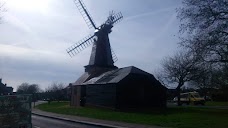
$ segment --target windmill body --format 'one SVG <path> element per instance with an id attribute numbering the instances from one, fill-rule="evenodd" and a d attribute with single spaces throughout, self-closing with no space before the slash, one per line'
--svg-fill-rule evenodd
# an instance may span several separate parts
<path id="1" fill-rule="evenodd" d="M 75 4 L 76 4 L 78 8 L 89 28 L 93 28 L 95 29 L 95 33 L 91 36 L 89 36 L 84 39 L 83 40 L 67 49 L 68 54 L 71 56 L 78 54 L 79 52 L 87 47 L 91 44 L 93 44 L 92 50 L 90 58 L 89 63 L 86 67 L 85 65 L 85 71 L 91 74 L 93 72 L 97 70 L 101 70 L 105 71 L 115 69 L 118 67 L 114 66 L 114 62 L 118 60 L 117 59 L 114 53 L 111 48 L 109 40 L 109 35 L 114 24 L 120 21 L 123 17 L 121 13 L 115 13 L 112 11 L 105 22 L 99 27 L 96 27 L 95 23 L 86 9 L 85 5 L 84 4 L 81 0 L 75 0 Z"/>
<path id="2" fill-rule="evenodd" d="M 89 72 L 95 68 L 97 69 L 98 67 L 106 69 L 109 68 L 111 70 L 116 68 L 118 67 L 114 66 L 114 61 L 112 55 L 111 48 L 109 40 L 109 32 L 111 31 L 106 28 L 102 28 L 97 32 L 95 34 L 97 38 L 94 43 L 92 48 L 91 57 L 90 55 L 89 65 L 85 66 L 85 71 L 88 72 Z"/>

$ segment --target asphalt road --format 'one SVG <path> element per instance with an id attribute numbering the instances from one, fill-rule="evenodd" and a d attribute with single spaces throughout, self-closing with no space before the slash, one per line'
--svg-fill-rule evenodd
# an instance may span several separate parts
<path id="1" fill-rule="evenodd" d="M 102 127 L 88 125 L 84 124 L 77 123 L 65 121 L 54 119 L 44 117 L 33 115 L 32 116 L 32 122 L 33 128 L 100 128 Z"/>

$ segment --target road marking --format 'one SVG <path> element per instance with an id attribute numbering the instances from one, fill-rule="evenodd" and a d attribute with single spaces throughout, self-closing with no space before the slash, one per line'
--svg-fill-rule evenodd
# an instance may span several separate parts
<path id="1" fill-rule="evenodd" d="M 33 127 L 35 128 L 39 128 L 41 127 L 35 126 Z"/>

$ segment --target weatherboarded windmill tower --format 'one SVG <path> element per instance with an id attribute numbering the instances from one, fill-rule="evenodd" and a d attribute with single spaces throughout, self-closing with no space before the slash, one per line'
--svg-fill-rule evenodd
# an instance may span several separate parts
<path id="1" fill-rule="evenodd" d="M 166 106 L 166 89 L 160 82 L 155 79 L 153 75 L 132 66 L 131 67 L 119 68 L 114 65 L 114 62 L 118 60 L 111 48 L 109 40 L 109 35 L 112 31 L 112 27 L 122 19 L 123 17 L 121 13 L 115 13 L 111 11 L 107 19 L 103 24 L 98 27 L 97 28 L 92 18 L 88 12 L 84 4 L 81 0 L 74 0 L 75 3 L 89 28 L 94 28 L 95 30 L 94 34 L 88 36 L 78 43 L 74 45 L 67 49 L 67 52 L 71 57 L 77 54 L 91 44 L 93 44 L 92 51 L 90 57 L 89 64 L 85 68 L 85 73 L 74 82 L 70 83 L 71 93 L 71 105 L 74 106 L 95 106 L 113 108 L 117 109 L 126 108 L 151 107 L 151 106 L 164 107 Z"/>

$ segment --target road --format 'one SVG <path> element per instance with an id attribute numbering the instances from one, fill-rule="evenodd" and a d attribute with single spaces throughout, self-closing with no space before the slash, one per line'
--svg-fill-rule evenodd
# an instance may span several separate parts
<path id="1" fill-rule="evenodd" d="M 44 101 L 40 100 L 34 103 L 34 102 L 31 103 L 32 109 L 34 106 L 35 105 L 36 106 L 40 104 L 47 103 L 47 101 Z"/>
<path id="2" fill-rule="evenodd" d="M 66 121 L 59 120 L 55 119 L 48 118 L 34 115 L 32 115 L 32 122 L 33 128 L 100 128 L 102 127 L 88 125 L 84 124 L 77 123 Z"/>

